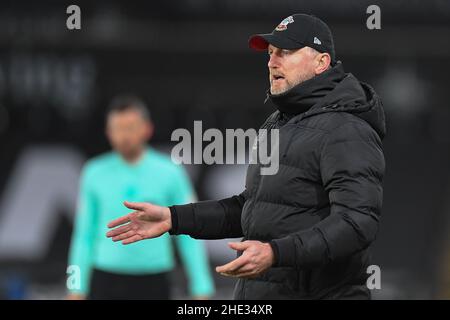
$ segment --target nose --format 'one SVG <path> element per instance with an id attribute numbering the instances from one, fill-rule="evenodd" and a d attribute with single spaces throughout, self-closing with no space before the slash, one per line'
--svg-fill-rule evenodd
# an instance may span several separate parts
<path id="1" fill-rule="evenodd" d="M 279 62 L 279 58 L 276 54 L 272 53 L 271 55 L 270 53 L 269 60 L 267 66 L 270 68 L 275 68 L 279 66 L 280 60 Z"/>

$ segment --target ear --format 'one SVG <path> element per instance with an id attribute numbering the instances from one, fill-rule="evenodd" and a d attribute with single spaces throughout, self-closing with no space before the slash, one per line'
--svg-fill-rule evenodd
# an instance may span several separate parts
<path id="1" fill-rule="evenodd" d="M 331 56 L 328 54 L 330 53 L 322 53 L 318 55 L 317 54 L 316 60 L 317 58 L 317 65 L 315 69 L 315 73 L 316 75 L 320 74 L 328 69 L 331 63 Z"/>
<path id="2" fill-rule="evenodd" d="M 104 133 L 105 135 L 108 139 L 109 141 L 110 137 L 110 131 L 108 125 L 107 123 L 104 129 Z"/>
<path id="3" fill-rule="evenodd" d="M 152 121 L 148 121 L 146 124 L 146 140 L 148 141 L 153 137 L 154 131 L 154 125 Z"/>

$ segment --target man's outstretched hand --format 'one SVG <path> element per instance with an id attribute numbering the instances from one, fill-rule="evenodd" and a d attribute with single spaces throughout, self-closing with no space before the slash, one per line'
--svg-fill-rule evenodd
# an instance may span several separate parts
<path id="1" fill-rule="evenodd" d="M 142 240 L 157 237 L 169 231 L 172 227 L 170 209 L 166 207 L 157 206 L 149 203 L 132 203 L 125 200 L 124 204 L 126 207 L 135 211 L 110 222 L 107 228 L 116 228 L 107 232 L 106 236 L 112 238 L 113 241 L 122 241 L 122 244 L 130 244 Z"/>
<path id="2" fill-rule="evenodd" d="M 257 241 L 248 240 L 241 242 L 230 242 L 229 244 L 230 248 L 239 251 L 243 251 L 242 255 L 236 259 L 222 266 L 216 267 L 216 271 L 222 275 L 232 277 L 253 278 L 267 271 L 274 263 L 274 255 L 270 244 Z"/>

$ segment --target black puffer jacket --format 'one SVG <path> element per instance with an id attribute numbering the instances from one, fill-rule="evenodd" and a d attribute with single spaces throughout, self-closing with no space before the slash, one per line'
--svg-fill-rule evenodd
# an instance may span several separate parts
<path id="1" fill-rule="evenodd" d="M 366 267 L 370 265 L 368 247 L 376 237 L 382 203 L 382 182 L 385 166 L 381 141 L 385 134 L 385 122 L 383 109 L 379 98 L 371 87 L 359 81 L 352 75 L 344 72 L 342 64 L 338 63 L 335 67 L 295 87 L 283 94 L 269 97 L 279 109 L 270 116 L 263 126 L 268 129 L 279 128 L 280 166 L 276 175 L 260 175 L 260 165 L 249 165 L 246 181 L 246 190 L 240 195 L 218 201 L 206 201 L 188 205 L 171 207 L 173 225 L 172 234 L 188 234 L 195 238 L 212 239 L 244 236 L 244 240 L 257 240 L 270 243 L 275 253 L 276 264 L 257 279 L 239 279 L 235 289 L 235 299 L 284 299 L 371 298 L 365 283 L 367 278 Z"/>

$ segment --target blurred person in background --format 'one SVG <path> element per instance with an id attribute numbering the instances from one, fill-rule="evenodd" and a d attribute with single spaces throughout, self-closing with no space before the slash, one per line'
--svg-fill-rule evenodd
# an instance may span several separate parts
<path id="1" fill-rule="evenodd" d="M 206 201 L 167 208 L 148 203 L 124 203 L 128 208 L 136 211 L 109 223 L 110 228 L 117 228 L 106 233 L 113 240 L 128 244 L 163 234 L 188 234 L 195 238 L 210 239 L 244 237 L 243 242 L 230 242 L 230 248 L 237 251 L 239 257 L 225 265 L 217 267 L 216 271 L 224 275 L 238 278 L 234 294 L 235 299 L 371 299 L 371 294 L 366 284 L 370 255 L 369 247 L 376 238 L 381 212 L 383 190 L 382 185 L 385 167 L 382 143 L 386 131 L 383 107 L 380 99 L 372 87 L 360 81 L 350 73 L 345 72 L 341 62 L 335 60 L 334 42 L 330 29 L 322 20 L 310 15 L 296 14 L 286 18 L 269 34 L 253 35 L 249 41 L 250 48 L 267 52 L 270 89 L 267 96 L 278 108 L 264 123 L 262 129 L 279 129 L 280 164 L 278 172 L 272 176 L 260 174 L 261 164 L 250 164 L 247 172 L 246 187 L 241 194 L 217 201 Z"/>
<path id="2" fill-rule="evenodd" d="M 152 136 L 154 128 L 147 108 L 141 99 L 131 96 L 120 96 L 113 100 L 108 111 L 106 134 L 114 151 L 96 157 L 87 162 L 82 171 L 79 196 L 79 200 L 69 256 L 69 264 L 80 267 L 80 287 L 69 291 L 68 299 L 170 299 L 171 295 L 169 273 L 174 267 L 174 257 L 170 236 L 166 234 L 150 241 L 127 247 L 112 242 L 105 238 L 106 223 L 120 214 L 124 198 L 150 202 L 165 206 L 186 203 L 193 200 L 194 192 L 188 177 L 183 168 L 172 163 L 170 158 L 147 146 L 147 142 Z M 197 299 L 206 299 L 215 292 L 206 251 L 202 242 L 186 236 L 176 236 L 175 238 L 189 281 L 190 294 Z"/>

